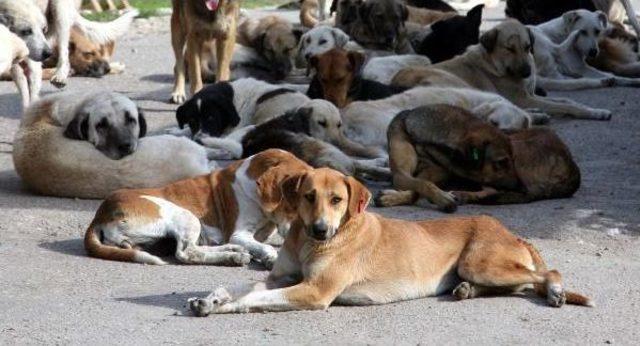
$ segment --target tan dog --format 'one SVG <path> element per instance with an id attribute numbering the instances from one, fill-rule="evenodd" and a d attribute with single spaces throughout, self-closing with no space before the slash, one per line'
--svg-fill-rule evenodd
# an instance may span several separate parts
<path id="1" fill-rule="evenodd" d="M 296 51 L 302 31 L 294 28 L 290 22 L 280 16 L 270 15 L 259 19 L 247 18 L 238 25 L 237 42 L 242 45 L 253 48 L 260 55 L 275 69 L 275 74 L 277 79 L 284 79 L 291 71 L 295 61 Z"/>
<path id="2" fill-rule="evenodd" d="M 299 218 L 293 225 L 278 256 L 276 264 L 265 282 L 218 289 L 206 298 L 193 298 L 189 300 L 192 311 L 200 317 L 213 313 L 224 313 L 326 309 L 333 303 L 355 305 L 374 305 L 443 294 L 450 291 L 458 299 L 468 299 L 491 294 L 515 292 L 533 284 L 537 293 L 546 298 L 549 305 L 559 307 L 565 303 L 592 306 L 592 301 L 582 295 L 564 290 L 560 273 L 555 270 L 548 270 L 538 251 L 531 245 L 515 236 L 494 218 L 483 216 L 413 222 L 386 218 L 364 210 L 370 198 L 370 192 L 356 180 L 329 169 L 317 169 L 289 179 L 283 185 L 283 192 L 288 202 L 297 207 Z"/>
<path id="3" fill-rule="evenodd" d="M 600 70 L 607 71 L 619 76 L 636 78 L 640 78 L 640 67 L 639 44 L 638 38 L 626 31 L 624 27 L 618 23 L 612 22 L 605 31 L 600 39 L 598 44 L 600 52 L 595 58 L 588 58 L 587 61 L 590 65 L 595 67 Z"/>
<path id="4" fill-rule="evenodd" d="M 176 61 L 174 68 L 175 81 L 171 99 L 173 103 L 181 104 L 186 101 L 185 84 L 185 63 L 187 61 L 190 86 L 190 91 L 192 95 L 201 90 L 203 86 L 201 62 L 201 54 L 204 43 L 213 39 L 215 39 L 217 68 L 216 77 L 218 81 L 227 81 L 230 77 L 230 66 L 236 39 L 237 21 L 239 10 L 239 4 L 237 0 L 172 0 L 173 10 L 171 18 L 171 29 L 172 45 Z"/>
<path id="5" fill-rule="evenodd" d="M 445 12 L 410 6 L 407 5 L 408 15 L 407 22 L 414 23 L 424 26 L 432 24 L 438 21 L 454 17 L 457 15 L 457 12 Z"/>
<path id="6" fill-rule="evenodd" d="M 568 149 L 552 131 L 544 128 L 526 129 L 505 134 L 462 108 L 444 105 L 437 105 L 418 108 L 398 114 L 388 127 L 389 158 L 394 188 L 401 191 L 385 190 L 376 199 L 377 206 L 393 206 L 414 203 L 420 197 L 425 197 L 445 211 L 450 212 L 456 210 L 456 203 L 477 203 L 492 204 L 525 203 L 542 199 L 571 197 L 580 186 L 580 172 Z M 459 190 L 452 193 L 444 192 L 445 187 Z"/>
<path id="7" fill-rule="evenodd" d="M 527 28 L 515 20 L 507 20 L 480 36 L 480 44 L 469 47 L 466 53 L 450 60 L 426 67 L 408 68 L 401 71 L 394 77 L 392 84 L 407 87 L 418 85 L 457 86 L 464 84 L 485 91 L 498 93 L 521 108 L 530 109 L 539 109 L 551 115 L 568 115 L 576 118 L 598 120 L 611 120 L 611 111 L 591 108 L 565 98 L 538 97 L 534 94 L 535 80 L 531 77 L 535 75 L 535 64 L 531 52 L 533 44 L 533 36 Z"/>
<path id="8" fill-rule="evenodd" d="M 102 203 L 85 235 L 85 247 L 89 255 L 104 259 L 152 264 L 165 264 L 163 260 L 139 248 L 154 243 L 164 238 L 173 238 L 178 242 L 175 256 L 180 262 L 196 264 L 240 265 L 248 263 L 250 258 L 260 261 L 270 270 L 278 254 L 274 248 L 255 239 L 257 232 L 266 240 L 278 227 L 287 229 L 295 214 L 282 201 L 280 183 L 289 175 L 300 174 L 311 168 L 290 154 L 280 150 L 268 150 L 244 160 L 236 162 L 224 169 L 190 179 L 178 181 L 158 189 L 122 190 L 115 192 Z M 251 256 L 244 253 L 245 248 Z"/>

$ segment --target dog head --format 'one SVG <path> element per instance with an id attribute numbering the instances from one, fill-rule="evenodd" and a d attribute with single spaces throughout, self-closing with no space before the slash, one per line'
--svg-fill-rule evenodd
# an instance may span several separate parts
<path id="1" fill-rule="evenodd" d="M 0 23 L 6 26 L 12 32 L 23 40 L 29 50 L 29 58 L 40 62 L 45 60 L 52 55 L 52 50 L 45 36 L 47 29 L 47 20 L 42 12 L 33 1 L 2 1 L 0 4 Z"/>
<path id="2" fill-rule="evenodd" d="M 573 10 L 562 15 L 562 19 L 564 26 L 564 30 L 566 34 L 577 32 L 576 36 L 572 37 L 574 48 L 578 50 L 583 56 L 593 58 L 599 54 L 598 42 L 602 34 L 607 27 L 608 23 L 607 15 L 600 11 L 593 12 L 586 10 Z"/>
<path id="3" fill-rule="evenodd" d="M 270 64 L 274 68 L 275 79 L 283 79 L 291 72 L 296 54 L 296 48 L 303 32 L 302 29 L 294 28 L 289 22 L 277 21 L 274 24 L 269 26 L 262 34 L 258 36 L 254 44 L 258 50 Z"/>
<path id="4" fill-rule="evenodd" d="M 343 27 L 347 27 L 355 22 L 359 19 L 359 8 L 365 0 L 333 0 L 330 9 L 331 13 L 336 13 L 336 26 Z"/>
<path id="5" fill-rule="evenodd" d="M 187 124 L 195 137 L 200 131 L 214 137 L 219 137 L 236 126 L 241 121 L 233 102 L 234 96 L 234 90 L 231 84 L 227 82 L 219 82 L 215 84 L 207 86 L 178 108 L 176 112 L 176 116 L 179 127 L 182 128 Z"/>
<path id="6" fill-rule="evenodd" d="M 340 49 L 333 49 L 322 54 L 311 57 L 310 62 L 310 66 L 315 69 L 317 78 L 322 89 L 323 93 L 325 99 L 331 102 L 339 108 L 345 107 L 349 102 L 348 94 L 355 80 L 359 77 L 361 68 L 364 63 L 365 57 L 362 53 Z"/>
<path id="7" fill-rule="evenodd" d="M 532 52 L 534 41 L 534 37 L 530 30 L 520 23 L 514 20 L 507 20 L 480 36 L 480 44 L 484 49 L 488 55 L 490 60 L 501 75 L 509 76 L 514 78 L 525 79 L 531 76 L 535 67 L 533 59 Z"/>
<path id="8" fill-rule="evenodd" d="M 110 73 L 110 66 L 109 61 L 113 53 L 115 45 L 113 42 L 103 45 L 97 44 L 91 41 L 76 29 L 72 29 L 69 44 L 69 58 L 70 64 L 76 75 L 98 78 Z"/>
<path id="9" fill-rule="evenodd" d="M 342 225 L 352 219 L 362 215 L 371 198 L 371 194 L 366 187 L 352 177 L 348 177 L 334 170 L 326 168 L 312 170 L 289 178 L 282 184 L 282 191 L 288 204 L 295 206 L 299 218 L 303 224 L 307 236 L 319 242 L 328 241 L 337 236 Z"/>
<path id="10" fill-rule="evenodd" d="M 395 46 L 398 37 L 406 31 L 405 22 L 408 18 L 408 11 L 407 6 L 396 0 L 366 0 L 358 9 L 360 18 L 372 34 L 376 41 L 391 49 Z"/>
<path id="11" fill-rule="evenodd" d="M 342 129 L 342 121 L 339 110 L 331 103 L 325 100 L 319 99 L 314 99 L 307 102 L 295 111 L 300 116 L 305 117 L 308 124 L 308 133 L 311 137 L 337 145 L 341 142 L 343 136 Z"/>
<path id="12" fill-rule="evenodd" d="M 468 12 L 466 16 L 457 16 L 439 21 L 429 26 L 429 32 L 419 44 L 418 52 L 430 58 L 433 63 L 444 61 L 452 58 L 457 55 L 464 53 L 467 47 L 478 43 L 483 9 L 484 5 L 477 5 Z"/>
<path id="13" fill-rule="evenodd" d="M 67 125 L 64 135 L 70 139 L 83 140 L 90 142 L 100 151 L 109 158 L 117 160 L 133 153 L 137 149 L 139 138 L 144 137 L 147 129 L 145 118 L 142 113 L 131 100 L 123 95 L 115 93 L 102 93 L 88 99 L 77 109 L 71 122 Z"/>
<path id="14" fill-rule="evenodd" d="M 324 53 L 334 48 L 343 48 L 349 41 L 349 36 L 341 30 L 337 28 L 326 26 L 317 26 L 302 35 L 300 41 L 298 49 L 298 59 L 308 63 L 311 57 L 317 55 Z"/>

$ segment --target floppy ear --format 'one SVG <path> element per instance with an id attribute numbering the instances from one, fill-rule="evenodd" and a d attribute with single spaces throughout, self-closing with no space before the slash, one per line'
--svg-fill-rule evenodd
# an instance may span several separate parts
<path id="1" fill-rule="evenodd" d="M 270 213 L 276 210 L 283 200 L 283 194 L 279 183 L 286 180 L 289 176 L 283 168 L 279 167 L 273 167 L 261 175 L 256 182 L 257 190 L 257 195 L 265 211 Z"/>
<path id="2" fill-rule="evenodd" d="M 573 25 L 578 19 L 579 17 L 578 13 L 571 11 L 572 12 L 567 12 L 562 15 L 562 18 L 568 30 L 570 30 L 570 28 L 569 27 Z"/>
<path id="3" fill-rule="evenodd" d="M 88 140 L 88 121 L 89 115 L 86 113 L 81 113 L 76 115 L 72 121 L 68 124 L 64 132 L 64 136 L 71 139 L 78 140 Z"/>
<path id="4" fill-rule="evenodd" d="M 351 176 L 345 177 L 345 182 L 347 186 L 349 195 L 348 208 L 349 217 L 353 218 L 364 211 L 368 205 L 371 198 L 371 194 L 367 188 L 361 183 Z"/>
<path id="5" fill-rule="evenodd" d="M 535 36 L 530 28 L 527 28 L 527 30 L 530 40 L 530 51 L 533 55 L 534 52 L 535 38 Z"/>
<path id="6" fill-rule="evenodd" d="M 606 14 L 604 12 L 600 11 L 596 11 L 598 18 L 602 25 L 604 29 L 605 28 L 606 28 L 608 24 L 608 18 Z"/>
<path id="7" fill-rule="evenodd" d="M 332 28 L 331 32 L 333 37 L 334 37 L 335 45 L 336 47 L 341 48 L 345 46 L 351 38 L 342 30 L 336 28 Z"/>
<path id="8" fill-rule="evenodd" d="M 484 47 L 487 52 L 491 53 L 494 49 L 496 45 L 498 36 L 498 32 L 495 28 L 488 31 L 482 35 L 480 37 L 480 44 Z"/>
<path id="9" fill-rule="evenodd" d="M 349 51 L 348 54 L 348 58 L 353 72 L 354 71 L 360 71 L 361 68 L 364 63 L 365 57 L 362 53 L 354 51 Z"/>
<path id="10" fill-rule="evenodd" d="M 146 120 L 144 114 L 140 108 L 139 107 L 137 108 L 138 114 L 139 134 L 139 138 L 145 137 L 147 132 L 147 125 Z"/>
<path id="11" fill-rule="evenodd" d="M 280 186 L 281 193 L 283 198 L 291 207 L 296 208 L 298 204 L 299 200 L 299 189 L 303 182 L 307 176 L 306 171 L 305 173 L 294 175 L 287 178 L 283 180 Z"/>
<path id="12" fill-rule="evenodd" d="M 311 117 L 313 113 L 313 108 L 311 107 L 300 107 L 296 112 L 296 114 L 307 119 Z"/>

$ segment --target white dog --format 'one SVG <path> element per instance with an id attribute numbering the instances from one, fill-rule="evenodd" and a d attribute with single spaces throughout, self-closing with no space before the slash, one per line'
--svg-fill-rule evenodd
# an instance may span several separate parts
<path id="1" fill-rule="evenodd" d="M 11 32 L 10 32 L 8 28 L 0 24 L 0 73 L 3 71 L 7 71 L 10 67 L 26 60 L 28 56 L 29 51 L 25 43 L 17 36 Z"/>
<path id="2" fill-rule="evenodd" d="M 370 149 L 377 148 L 383 158 L 386 154 L 387 146 L 387 129 L 390 122 L 399 112 L 431 104 L 446 104 L 461 107 L 470 111 L 475 115 L 502 129 L 518 129 L 527 128 L 532 124 L 547 120 L 549 116 L 545 114 L 533 114 L 526 112 L 499 95 L 472 89 L 440 87 L 418 87 L 382 100 L 353 102 L 341 111 L 346 136 Z"/>
<path id="3" fill-rule="evenodd" d="M 563 16 L 537 26 L 528 26 L 535 38 L 533 53 L 536 62 L 537 74 L 536 84 L 546 89 L 553 90 L 572 90 L 613 86 L 640 86 L 640 79 L 620 77 L 599 70 L 587 64 L 585 60 L 588 56 L 592 58 L 599 54 L 598 42 L 608 23 L 606 14 L 600 11 L 575 10 L 575 11 L 566 12 Z"/>
<path id="4" fill-rule="evenodd" d="M 59 87 L 65 86 L 70 72 L 69 53 L 69 44 L 71 27 L 75 26 L 90 39 L 95 42 L 101 44 L 113 41 L 127 31 L 131 22 L 138 12 L 130 11 L 114 21 L 106 23 L 93 22 L 85 19 L 77 12 L 82 1 L 74 0 L 0 0 L 0 23 L 6 26 L 26 43 L 30 53 L 27 74 L 20 68 L 12 68 L 12 77 L 18 87 L 25 107 L 38 98 L 41 85 L 42 73 L 41 62 L 50 56 L 52 52 L 50 39 L 56 38 L 57 46 L 58 65 L 55 72 L 51 79 L 51 83 Z"/>
<path id="5" fill-rule="evenodd" d="M 210 169 L 206 149 L 188 139 L 165 135 L 141 138 L 134 152 L 118 160 L 114 160 L 106 156 L 92 143 L 87 140 L 76 140 L 68 138 L 64 134 L 70 123 L 88 111 L 103 114 L 90 114 L 88 118 L 111 118 L 122 109 L 135 111 L 135 104 L 129 100 L 110 96 L 109 92 L 102 96 L 111 98 L 112 102 L 104 102 L 102 109 L 95 109 L 89 100 L 96 96 L 76 93 L 59 93 L 41 99 L 26 110 L 14 140 L 13 158 L 16 171 L 28 187 L 40 194 L 65 197 L 90 198 L 104 198 L 117 189 L 158 187 L 180 179 L 208 173 Z M 82 131 L 95 131 L 90 126 L 101 127 L 88 120 Z"/>

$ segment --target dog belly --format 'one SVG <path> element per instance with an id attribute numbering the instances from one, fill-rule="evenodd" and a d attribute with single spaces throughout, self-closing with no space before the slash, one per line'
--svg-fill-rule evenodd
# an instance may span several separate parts
<path id="1" fill-rule="evenodd" d="M 371 305 L 388 303 L 400 301 L 440 295 L 451 291 L 460 281 L 454 270 L 453 269 L 441 276 L 434 277 L 426 282 L 421 282 L 405 280 L 397 280 L 390 282 L 370 282 L 354 285 L 348 288 L 335 299 L 334 303 L 341 305 Z"/>

